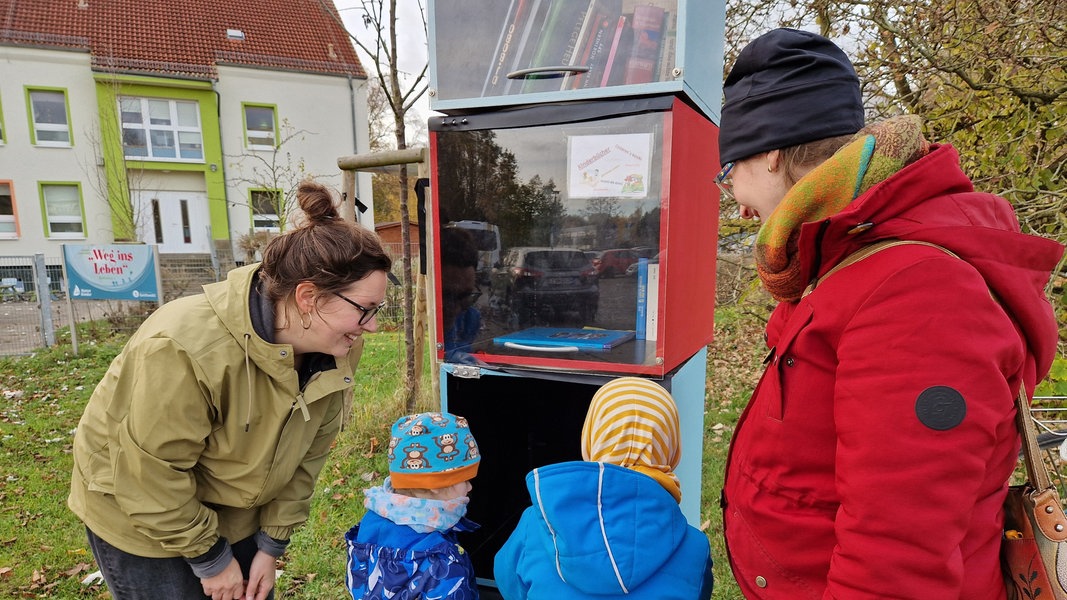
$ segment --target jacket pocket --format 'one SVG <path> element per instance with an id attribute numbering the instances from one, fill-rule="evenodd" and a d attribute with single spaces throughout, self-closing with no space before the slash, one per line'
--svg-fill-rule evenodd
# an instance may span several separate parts
<path id="1" fill-rule="evenodd" d="M 89 454 L 86 466 L 80 468 L 81 475 L 85 480 L 89 491 L 113 495 L 115 491 L 114 480 L 114 473 L 108 445 L 104 445 L 103 447 Z"/>
<path id="2" fill-rule="evenodd" d="M 774 544 L 774 540 L 764 540 L 755 529 L 747 521 L 735 504 L 728 506 L 725 517 L 725 536 L 734 576 L 746 598 L 756 598 L 766 600 L 820 600 L 823 590 L 815 590 L 801 578 L 790 572 L 773 557 L 764 542 Z M 789 531 L 783 531 L 781 536 L 789 536 Z"/>

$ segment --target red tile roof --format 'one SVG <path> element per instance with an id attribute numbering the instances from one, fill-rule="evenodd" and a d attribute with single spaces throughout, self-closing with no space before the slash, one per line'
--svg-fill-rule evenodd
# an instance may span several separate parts
<path id="1" fill-rule="evenodd" d="M 0 44 L 81 49 L 90 50 L 94 70 L 157 74 L 215 80 L 219 63 L 308 72 L 366 76 L 352 43 L 336 17 L 338 13 L 331 0 L 0 0 Z M 228 39 L 227 30 L 243 31 L 244 40 Z"/>

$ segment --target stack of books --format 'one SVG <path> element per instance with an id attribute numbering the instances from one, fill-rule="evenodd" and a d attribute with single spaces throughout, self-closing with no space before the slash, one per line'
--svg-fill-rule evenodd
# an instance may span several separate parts
<path id="1" fill-rule="evenodd" d="M 673 76 L 677 30 L 677 0 L 511 0 L 482 89 L 482 96 L 491 96 L 636 84 L 670 80 Z"/>

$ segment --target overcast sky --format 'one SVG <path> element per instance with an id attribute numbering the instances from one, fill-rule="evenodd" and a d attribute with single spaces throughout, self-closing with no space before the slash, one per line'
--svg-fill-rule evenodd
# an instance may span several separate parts
<path id="1" fill-rule="evenodd" d="M 419 4 L 425 5 L 425 0 L 418 2 L 411 0 L 398 0 L 398 55 L 399 67 L 403 73 L 417 74 L 427 62 L 427 41 L 422 28 L 422 19 L 419 15 Z M 373 48 L 375 32 L 364 26 L 362 18 L 363 13 L 361 0 L 334 0 L 348 31 L 369 47 Z M 428 97 L 424 94 L 415 109 L 425 118 L 432 114 L 428 107 Z M 362 51 L 357 48 L 361 60 L 368 73 L 374 72 L 375 66 Z M 410 88 L 410 80 L 402 81 L 404 90 Z"/>

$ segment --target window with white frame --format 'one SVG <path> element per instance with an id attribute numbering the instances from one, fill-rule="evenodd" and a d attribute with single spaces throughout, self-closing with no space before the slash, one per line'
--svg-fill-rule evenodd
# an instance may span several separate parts
<path id="1" fill-rule="evenodd" d="M 11 181 L 0 181 L 0 239 L 14 239 L 18 237 L 13 188 Z"/>
<path id="2" fill-rule="evenodd" d="M 49 237 L 60 238 L 84 238 L 84 228 L 80 189 L 78 184 L 58 183 L 41 184 L 42 199 L 46 218 L 46 226 Z"/>
<path id="3" fill-rule="evenodd" d="M 276 142 L 275 108 L 271 106 L 244 104 L 244 115 L 246 135 L 246 146 L 250 149 L 274 150 Z"/>
<path id="4" fill-rule="evenodd" d="M 204 158 L 203 142 L 198 102 L 155 98 L 121 97 L 118 102 L 125 158 L 194 162 L 202 162 Z"/>
<path id="5" fill-rule="evenodd" d="M 257 231 L 267 231 L 276 232 L 280 231 L 280 222 L 278 211 L 281 201 L 281 190 L 255 189 L 250 191 L 250 196 L 252 211 L 253 228 Z"/>
<path id="6" fill-rule="evenodd" d="M 33 139 L 35 144 L 39 146 L 56 146 L 67 147 L 71 146 L 71 137 L 66 98 L 66 92 L 61 90 L 28 89 L 31 112 Z"/>

